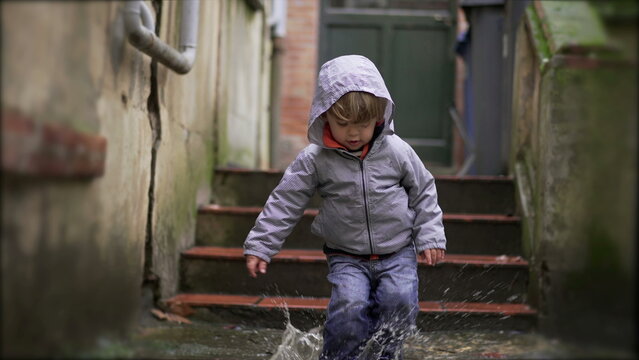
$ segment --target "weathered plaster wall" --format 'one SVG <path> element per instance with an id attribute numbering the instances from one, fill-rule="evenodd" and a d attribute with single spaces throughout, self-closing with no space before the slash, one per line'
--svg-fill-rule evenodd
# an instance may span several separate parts
<path id="1" fill-rule="evenodd" d="M 177 292 L 180 252 L 193 245 L 197 207 L 210 202 L 210 188 L 213 166 L 239 166 L 253 168 L 266 168 L 268 164 L 268 99 L 270 67 L 270 32 L 265 19 L 269 9 L 254 9 L 244 1 L 229 0 L 225 1 L 200 1 L 198 52 L 194 68 L 187 75 L 178 75 L 161 65 L 157 66 L 157 95 L 158 113 L 156 132 L 156 145 L 151 234 L 147 241 L 147 266 L 150 270 L 146 275 L 154 282 L 156 299 L 169 297 Z M 179 40 L 180 16 L 180 2 L 166 1 L 161 3 L 161 23 L 159 37 L 176 46 Z"/>
<path id="2" fill-rule="evenodd" d="M 150 95 L 157 102 L 155 170 L 153 187 L 152 230 L 147 242 L 151 241 L 150 268 L 150 275 L 158 279 L 156 297 L 166 297 L 176 293 L 178 282 L 179 253 L 193 244 L 197 206 L 209 203 L 210 187 L 214 161 L 215 90 L 218 66 L 218 40 L 221 29 L 219 21 L 222 2 L 201 1 L 200 12 L 197 55 L 194 66 L 188 74 L 180 75 L 161 65 L 156 66 L 157 93 Z M 158 2 L 161 6 L 160 38 L 177 48 L 180 34 L 180 2 Z"/>
<path id="3" fill-rule="evenodd" d="M 152 285 L 156 299 L 173 295 L 178 287 L 179 252 L 193 244 L 197 206 L 209 202 L 214 165 L 235 162 L 251 167 L 262 166 L 268 158 L 267 124 L 270 35 L 265 21 L 268 9 L 252 9 L 245 0 L 200 1 L 197 59 L 193 68 L 187 75 L 178 75 L 132 47 L 125 38 L 119 10 L 123 2 L 2 2 L 2 82 L 3 154 L 16 152 L 29 155 L 52 151 L 61 159 L 68 149 L 40 135 L 44 124 L 64 126 L 67 132 L 106 141 L 104 170 L 90 174 L 51 174 L 33 165 L 28 176 L 6 168 L 3 155 L 2 199 L 2 354 L 11 357 L 65 355 L 77 352 L 104 336 L 126 334 L 135 325 L 140 310 L 143 281 Z M 180 1 L 145 1 L 156 17 L 156 35 L 175 48 L 179 44 Z M 22 145 L 15 141 L 16 131 L 5 133 L 5 115 L 12 112 L 37 124 Z"/>
<path id="4" fill-rule="evenodd" d="M 117 4 L 106 2 L 2 2 L 2 110 L 12 109 L 40 124 L 61 124 L 82 133 L 101 135 L 108 140 L 104 176 L 84 179 L 25 177 L 2 173 L 2 313 L 3 355 L 44 355 L 69 350 L 79 343 L 86 344 L 95 333 L 121 333 L 128 329 L 136 313 L 140 295 L 151 158 L 151 131 L 146 110 L 150 87 L 150 60 L 125 44 L 112 44 L 112 25 L 117 13 Z"/>
<path id="5" fill-rule="evenodd" d="M 256 11 L 244 1 L 228 1 L 223 4 L 222 21 L 226 30 L 220 40 L 220 61 L 225 71 L 220 74 L 219 85 L 220 94 L 218 113 L 219 123 L 218 141 L 220 142 L 218 158 L 221 166 L 267 169 L 269 165 L 269 112 L 268 97 L 270 86 L 270 67 L 272 44 L 267 22 L 268 6 L 271 2 L 264 2 L 267 7 L 264 11 Z"/>
<path id="6" fill-rule="evenodd" d="M 618 346 L 633 351 L 636 331 L 634 319 L 636 275 L 637 157 L 636 58 L 628 58 L 623 48 L 625 43 L 607 33 L 600 16 L 585 2 L 535 2 L 528 10 L 526 23 L 520 30 L 517 43 L 515 96 L 513 110 L 513 156 L 511 162 L 517 181 L 524 224 L 524 244 L 532 265 L 531 300 L 540 310 L 540 330 L 575 341 Z M 625 30 L 636 34 L 636 24 L 629 23 Z"/>

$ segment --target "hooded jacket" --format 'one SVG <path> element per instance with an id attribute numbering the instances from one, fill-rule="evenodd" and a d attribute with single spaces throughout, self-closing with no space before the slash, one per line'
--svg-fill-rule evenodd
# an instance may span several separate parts
<path id="1" fill-rule="evenodd" d="M 357 255 L 381 255 L 393 253 L 414 241 L 417 252 L 433 248 L 446 249 L 446 241 L 442 220 L 442 212 L 438 204 L 434 179 L 412 148 L 394 133 L 393 120 L 394 105 L 381 75 L 371 61 L 360 55 L 347 55 L 328 61 L 320 69 L 308 127 L 308 138 L 311 144 L 302 150 L 286 170 L 279 184 L 272 192 L 256 222 L 244 243 L 244 254 L 256 256 L 268 262 L 279 252 L 284 242 L 300 219 L 309 201 L 317 190 L 322 199 L 319 213 L 312 224 L 311 231 L 322 238 L 329 248 Z M 323 115 L 341 96 L 351 91 L 364 91 L 386 100 L 383 129 L 369 144 L 369 150 L 362 159 L 346 150 L 328 147 L 322 138 L 326 121 Z"/>

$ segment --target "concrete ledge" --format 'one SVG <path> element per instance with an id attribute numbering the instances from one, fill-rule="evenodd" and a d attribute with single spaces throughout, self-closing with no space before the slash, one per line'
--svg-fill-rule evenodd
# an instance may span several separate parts
<path id="1" fill-rule="evenodd" d="M 500 255 L 501 256 L 485 255 L 447 254 L 444 261 L 439 262 L 440 265 L 451 264 L 469 266 L 517 267 L 526 268 L 529 263 L 520 256 L 512 256 Z M 212 260 L 220 259 L 240 261 L 244 261 L 243 248 L 205 247 L 194 247 L 182 252 L 182 255 L 187 258 L 207 259 Z M 327 260 L 325 254 L 320 250 L 284 249 L 271 260 L 274 262 L 302 262 L 323 263 Z M 419 266 L 427 266 L 424 261 L 418 259 Z"/>
<path id="2" fill-rule="evenodd" d="M 299 327 L 309 329 L 324 322 L 324 314 L 329 302 L 329 298 L 297 297 L 260 297 L 257 303 L 251 303 L 255 297 L 218 294 L 179 294 L 162 302 L 170 308 L 183 307 L 189 307 L 188 314 L 196 313 L 195 317 L 200 317 L 202 313 L 190 307 L 208 310 L 210 318 L 237 323 L 248 322 L 253 326 L 281 327 L 287 322 L 287 318 Z M 421 301 L 419 305 L 418 325 L 421 330 L 461 330 L 465 329 L 520 330 L 531 330 L 536 324 L 537 311 L 524 304 L 461 302 Z M 228 301 L 230 297 L 237 298 L 237 302 L 233 303 Z"/>

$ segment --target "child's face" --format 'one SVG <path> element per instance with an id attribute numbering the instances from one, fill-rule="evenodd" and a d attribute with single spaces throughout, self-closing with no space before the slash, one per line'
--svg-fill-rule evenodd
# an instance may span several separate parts
<path id="1" fill-rule="evenodd" d="M 327 118 L 331 132 L 335 140 L 341 145 L 352 151 L 358 150 L 371 141 L 375 127 L 375 118 L 365 122 L 355 123 L 351 121 L 344 121 L 337 118 L 329 113 L 325 113 Z"/>

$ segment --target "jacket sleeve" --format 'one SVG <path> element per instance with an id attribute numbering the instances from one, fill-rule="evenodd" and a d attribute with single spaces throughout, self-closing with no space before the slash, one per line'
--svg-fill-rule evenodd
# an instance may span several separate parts
<path id="1" fill-rule="evenodd" d="M 409 198 L 409 207 L 415 211 L 415 218 L 413 228 L 413 235 L 418 253 L 426 249 L 446 249 L 446 239 L 443 224 L 443 214 L 441 209 L 438 204 L 436 187 L 434 178 L 430 172 L 425 168 L 422 161 L 410 146 L 408 146 L 407 153 L 407 158 L 404 162 L 404 172 L 402 180 L 402 185 L 407 191 Z"/>
<path id="2" fill-rule="evenodd" d="M 268 262 L 279 252 L 284 242 L 300 219 L 310 199 L 314 195 L 317 185 L 317 178 L 314 164 L 308 153 L 308 148 L 299 154 L 297 158 L 290 164 L 276 188 L 271 193 L 253 228 L 249 233 L 244 243 L 244 255 L 254 255 Z"/>

